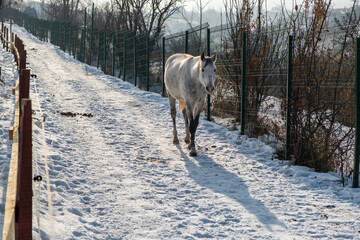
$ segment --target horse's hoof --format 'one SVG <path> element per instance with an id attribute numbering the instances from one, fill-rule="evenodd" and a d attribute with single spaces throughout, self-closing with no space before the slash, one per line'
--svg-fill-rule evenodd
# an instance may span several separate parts
<path id="1" fill-rule="evenodd" d="M 190 156 L 195 157 L 197 156 L 197 151 L 193 149 L 189 151 L 191 152 L 190 153 L 189 152 Z"/>
<path id="2" fill-rule="evenodd" d="M 186 144 L 190 144 L 190 139 L 186 138 L 184 140 Z"/>
<path id="3" fill-rule="evenodd" d="M 177 139 L 173 139 L 173 144 L 179 144 L 179 140 Z"/>

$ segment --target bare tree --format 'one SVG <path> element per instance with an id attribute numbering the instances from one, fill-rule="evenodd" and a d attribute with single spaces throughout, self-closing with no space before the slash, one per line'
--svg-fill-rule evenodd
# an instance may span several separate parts
<path id="1" fill-rule="evenodd" d="M 222 83 L 231 91 L 234 96 L 231 101 L 234 106 L 234 116 L 237 122 L 240 121 L 240 115 L 241 91 L 242 73 L 246 70 L 246 112 L 245 119 L 248 129 L 247 133 L 251 135 L 262 134 L 264 127 L 263 119 L 259 118 L 259 111 L 261 104 L 267 96 L 275 94 L 275 88 L 268 87 L 271 83 L 274 84 L 282 79 L 272 74 L 280 69 L 286 56 L 281 49 L 284 48 L 284 39 L 285 31 L 280 31 L 281 24 L 279 23 L 266 28 L 264 14 L 261 13 L 262 7 L 258 7 L 259 12 L 257 17 L 253 16 L 256 2 L 263 5 L 263 1 L 246 1 L 232 0 L 225 2 L 225 10 L 227 21 L 227 33 L 225 37 L 222 52 L 219 56 L 223 63 L 219 70 L 221 74 Z M 242 42 L 246 40 L 246 56 L 243 55 L 243 49 Z M 246 64 L 246 69 L 243 68 L 242 62 L 244 56 Z M 242 32 L 246 32 L 246 39 L 243 38 Z"/>
<path id="2" fill-rule="evenodd" d="M 80 12 L 81 12 L 84 7 L 85 6 L 89 5 L 84 2 L 84 0 L 42 0 L 42 4 L 44 12 L 47 14 L 50 19 L 60 21 L 67 21 L 76 22 Z"/>
<path id="3" fill-rule="evenodd" d="M 348 86 L 352 84 L 354 76 L 354 66 L 352 62 L 354 58 L 354 45 L 359 23 L 355 9 L 356 2 L 342 20 L 336 19 L 337 26 L 330 25 L 330 12 L 331 0 L 317 0 L 309 1 L 304 0 L 300 5 L 296 5 L 292 11 L 285 14 L 290 31 L 294 38 L 294 70 L 292 114 L 291 124 L 292 128 L 292 142 L 295 164 L 306 165 L 314 168 L 318 171 L 339 171 L 343 173 L 349 173 L 350 169 L 349 162 L 349 152 L 353 138 L 354 113 L 353 108 L 354 94 L 353 89 Z"/>
<path id="4" fill-rule="evenodd" d="M 0 0 L 0 10 L 5 8 L 8 7 L 17 7 L 19 4 L 20 6 L 23 1 L 24 0 L 17 0 L 19 1 L 11 0 Z"/>
<path id="5" fill-rule="evenodd" d="M 156 0 L 115 0 L 115 4 L 118 12 L 117 17 L 119 20 L 120 28 L 124 30 L 133 30 L 140 34 L 147 33 L 151 35 L 156 35 L 160 34 L 164 27 L 165 21 L 179 9 L 182 0 L 170 0 L 166 1 Z"/>

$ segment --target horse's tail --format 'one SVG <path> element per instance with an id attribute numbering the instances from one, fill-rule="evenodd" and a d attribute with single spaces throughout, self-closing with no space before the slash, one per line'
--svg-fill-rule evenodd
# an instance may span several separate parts
<path id="1" fill-rule="evenodd" d="M 179 109 L 180 113 L 182 113 L 184 108 L 185 108 L 185 102 L 183 101 L 179 101 Z"/>

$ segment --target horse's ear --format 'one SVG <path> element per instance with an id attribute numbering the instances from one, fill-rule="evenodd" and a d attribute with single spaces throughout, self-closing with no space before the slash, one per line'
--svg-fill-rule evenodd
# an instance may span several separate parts
<path id="1" fill-rule="evenodd" d="M 215 53 L 212 57 L 213 62 L 215 63 L 217 59 L 217 53 Z"/>
<path id="2" fill-rule="evenodd" d="M 202 51 L 201 57 L 201 61 L 204 61 L 205 59 L 204 51 L 203 53 Z"/>

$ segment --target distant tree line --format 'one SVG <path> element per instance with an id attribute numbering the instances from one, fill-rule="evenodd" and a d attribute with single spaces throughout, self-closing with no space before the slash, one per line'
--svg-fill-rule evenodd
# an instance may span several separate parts
<path id="1" fill-rule="evenodd" d="M 147 33 L 151 35 L 156 35 L 161 33 L 165 26 L 166 20 L 179 9 L 182 3 L 182 0 L 171 0 L 167 1 L 155 0 L 112 0 L 100 6 L 97 6 L 95 10 L 95 24 L 102 27 L 107 30 L 132 30 L 139 34 Z M 81 23 L 79 16 L 83 16 L 83 11 L 86 6 L 91 6 L 91 2 L 84 0 L 61 0 L 43 0 L 43 9 L 51 20 L 78 22 Z"/>

